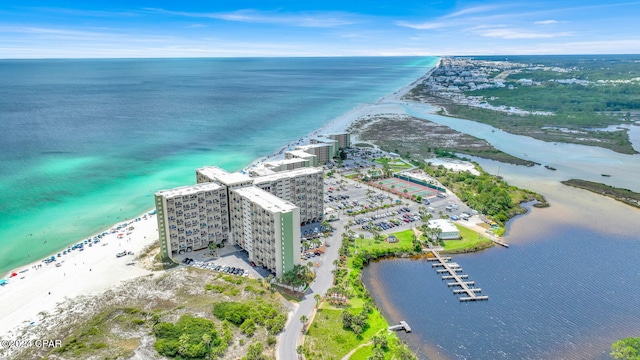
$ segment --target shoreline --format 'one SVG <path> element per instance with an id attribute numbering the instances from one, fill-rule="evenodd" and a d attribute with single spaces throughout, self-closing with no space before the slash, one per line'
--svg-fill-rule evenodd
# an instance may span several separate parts
<path id="1" fill-rule="evenodd" d="M 55 261 L 47 264 L 42 261 L 33 262 L 18 268 L 17 276 L 9 277 L 8 283 L 0 288 L 0 301 L 4 305 L 0 310 L 0 337 L 15 336 L 30 326 L 38 324 L 43 313 L 55 311 L 58 304 L 80 295 L 97 295 L 127 280 L 153 273 L 137 265 L 135 260 L 142 250 L 157 240 L 157 223 L 154 215 L 150 216 L 146 213 L 146 220 L 141 215 L 141 220 L 132 222 L 129 226 L 135 227 L 128 234 L 124 232 L 122 238 L 118 238 L 118 232 L 107 234 L 91 246 L 85 245 L 83 250 L 76 249 L 60 257 L 53 254 Z M 116 253 L 133 251 L 133 255 L 116 257 Z"/>
<path id="2" fill-rule="evenodd" d="M 100 242 L 90 247 L 86 246 L 83 251 L 75 250 L 58 258 L 56 253 L 49 255 L 56 257 L 54 262 L 46 264 L 39 260 L 15 268 L 7 274 L 8 283 L 0 288 L 0 302 L 4 305 L 0 311 L 0 338 L 23 331 L 28 332 L 28 327 L 37 324 L 42 313 L 55 311 L 57 304 L 80 295 L 97 295 L 127 280 L 155 273 L 136 264 L 130 264 L 143 249 L 158 240 L 157 225 L 155 215 L 150 216 L 147 210 L 137 217 L 142 218 L 147 214 L 147 219 L 132 223 L 134 230 L 122 239 L 117 239 L 117 233 L 110 233 L 100 239 Z M 308 143 L 310 138 L 317 135 L 343 132 L 354 122 L 363 116 L 375 114 L 388 113 L 404 114 L 402 97 L 418 83 L 430 75 L 437 66 L 437 63 L 431 70 L 409 84 L 379 99 L 374 103 L 358 104 L 352 109 L 328 122 L 299 139 L 279 147 L 270 154 L 256 159 L 243 169 L 247 169 L 262 162 L 283 158 L 284 150 L 296 144 Z M 124 223 L 121 221 L 104 230 L 91 235 L 90 239 Z M 116 253 L 127 250 L 135 252 L 133 256 L 116 257 Z M 67 248 L 88 239 L 84 238 L 70 243 Z M 10 277 L 13 271 L 18 275 Z M 58 268 L 55 263 L 61 263 Z M 63 253 L 64 248 L 58 252 Z M 358 140 L 352 139 L 354 143 Z"/>

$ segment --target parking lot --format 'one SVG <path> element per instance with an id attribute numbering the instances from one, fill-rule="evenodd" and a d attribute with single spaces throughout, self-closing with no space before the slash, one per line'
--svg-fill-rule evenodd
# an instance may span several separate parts
<path id="1" fill-rule="evenodd" d="M 335 229 L 335 235 L 326 239 L 323 233 L 324 229 L 321 223 L 304 224 L 301 228 L 301 264 L 312 262 L 316 267 L 324 263 L 325 251 L 334 242 L 339 242 L 339 236 L 348 221 L 352 221 L 351 229 L 368 237 L 372 229 L 384 234 L 410 229 L 421 225 L 421 208 L 431 213 L 434 219 L 440 218 L 440 214 L 449 216 L 453 220 L 462 220 L 461 215 L 471 214 L 471 210 L 450 193 L 445 197 L 430 196 L 420 204 L 397 195 L 338 175 L 325 179 L 324 199 L 325 217 Z M 228 245 L 223 248 L 217 249 L 212 253 L 210 249 L 205 249 L 175 256 L 174 260 L 186 266 L 194 266 L 214 271 L 220 271 L 236 275 L 257 278 L 263 278 L 272 274 L 262 267 L 252 267 L 245 251 L 236 245 Z"/>
<path id="2" fill-rule="evenodd" d="M 217 249 L 214 254 L 211 254 L 211 250 L 207 249 L 200 250 L 180 255 L 174 256 L 174 261 L 178 262 L 182 265 L 187 266 L 192 266 L 210 270 L 222 272 L 240 276 L 246 276 L 254 278 L 264 278 L 271 274 L 268 270 L 261 267 L 255 267 L 251 265 L 246 252 L 236 245 L 228 245 L 223 248 Z M 184 261 L 189 258 L 192 261 Z M 238 272 L 242 269 L 242 273 Z"/>
<path id="3" fill-rule="evenodd" d="M 440 197 L 433 195 L 423 199 L 422 204 L 411 200 L 404 199 L 397 195 L 365 184 L 344 178 L 340 176 L 325 179 L 325 208 L 336 210 L 326 215 L 328 219 L 332 215 L 337 218 L 352 220 L 355 226 L 351 228 L 356 232 L 365 233 L 372 229 L 382 233 L 389 233 L 409 229 L 420 225 L 422 216 L 419 211 L 421 207 L 431 213 L 434 219 L 447 216 L 453 221 L 468 219 L 473 212 L 454 195 L 449 193 Z"/>

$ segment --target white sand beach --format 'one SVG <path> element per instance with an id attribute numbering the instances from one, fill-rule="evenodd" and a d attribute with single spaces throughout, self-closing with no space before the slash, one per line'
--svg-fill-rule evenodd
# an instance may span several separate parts
<path id="1" fill-rule="evenodd" d="M 79 295 L 98 295 L 124 281 L 151 273 L 137 265 L 129 265 L 144 248 L 158 239 L 156 216 L 148 216 L 144 219 L 142 214 L 142 220 L 131 223 L 134 228 L 128 236 L 126 230 L 121 240 L 116 232 L 102 237 L 99 242 L 91 246 L 85 245 L 83 251 L 74 250 L 67 254 L 56 257 L 55 261 L 48 264 L 40 261 L 16 269 L 18 276 L 8 277 L 8 283 L 0 288 L 0 339 L 12 339 L 11 332 L 23 327 L 38 323 L 40 312 L 54 310 L 57 304 Z M 135 254 L 117 258 L 116 254 L 123 251 L 130 251 Z M 20 272 L 27 268 L 27 272 Z"/>
<path id="2" fill-rule="evenodd" d="M 137 254 L 143 249 L 158 239 L 156 216 L 147 216 L 147 220 L 143 220 L 130 224 L 136 228 L 122 239 L 118 239 L 117 233 L 107 235 L 101 239 L 99 243 L 84 247 L 83 251 L 75 250 L 56 259 L 51 263 L 37 262 L 15 269 L 18 275 L 10 278 L 8 283 L 0 288 L 0 339 L 11 339 L 11 334 L 17 334 L 18 330 L 38 323 L 41 312 L 50 312 L 55 310 L 57 304 L 80 295 L 99 295 L 124 281 L 152 273 L 136 264 L 131 264 L 136 256 L 129 255 L 117 258 L 116 254 L 123 251 L 131 251 Z M 300 144 L 308 144 L 310 139 L 319 135 L 345 132 L 352 123 L 362 117 L 380 114 L 405 114 L 403 96 L 417 83 L 429 75 L 429 73 L 414 82 L 372 104 L 362 104 L 329 122 L 319 129 L 313 131 L 304 137 L 279 148 L 269 155 L 254 161 L 249 167 L 264 161 L 280 160 L 284 157 L 284 150 Z M 352 138 L 352 142 L 358 141 Z"/>

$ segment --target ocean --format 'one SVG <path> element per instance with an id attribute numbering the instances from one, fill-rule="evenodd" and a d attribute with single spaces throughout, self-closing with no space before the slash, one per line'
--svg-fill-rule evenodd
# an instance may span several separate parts
<path id="1" fill-rule="evenodd" d="M 561 179 L 580 178 L 640 191 L 640 155 L 623 155 L 599 148 L 576 145 L 547 143 L 526 137 L 514 135 L 474 122 L 428 114 L 428 105 L 407 106 L 407 113 L 437 122 L 485 139 L 503 151 L 556 167 L 558 171 L 550 171 L 541 166 L 529 168 L 475 158 L 485 170 L 502 177 L 510 184 L 542 193 L 550 203 L 550 208 L 539 209 L 529 207 L 529 212 L 510 221 L 504 238 L 510 248 L 496 247 L 473 254 L 453 255 L 453 261 L 459 264 L 489 300 L 462 304 L 427 261 L 403 259 L 382 260 L 367 267 L 363 273 L 364 283 L 391 324 L 406 319 L 414 332 L 400 335 L 424 359 L 609 359 L 610 346 L 617 339 L 640 335 L 640 237 L 640 210 L 592 193 L 562 185 Z M 601 177 L 602 172 L 612 177 Z M 637 134 L 637 125 L 632 131 Z"/>
<path id="2" fill-rule="evenodd" d="M 216 164 L 230 172 L 241 169 L 257 158 L 268 155 L 281 146 L 297 139 L 362 103 L 372 103 L 423 76 L 438 60 L 434 57 L 355 57 L 351 58 L 283 58 L 59 60 L 0 60 L 0 205 L 0 275 L 61 250 L 69 245 L 153 208 L 153 194 L 158 190 L 195 183 L 195 168 Z"/>

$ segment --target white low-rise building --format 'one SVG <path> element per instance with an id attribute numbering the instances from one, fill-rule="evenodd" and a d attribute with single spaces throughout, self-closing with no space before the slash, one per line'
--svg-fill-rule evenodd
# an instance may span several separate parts
<path id="1" fill-rule="evenodd" d="M 460 239 L 460 233 L 457 227 L 447 219 L 435 219 L 429 221 L 427 226 L 432 229 L 435 228 L 439 228 L 441 231 L 439 235 L 439 239 L 446 240 L 456 239 Z"/>

